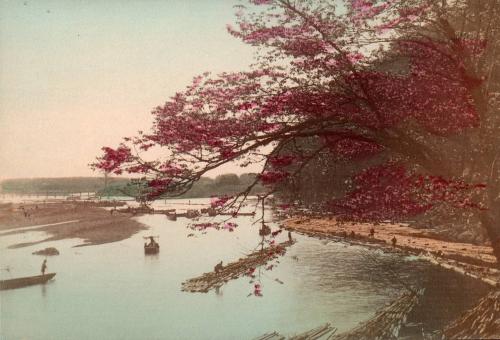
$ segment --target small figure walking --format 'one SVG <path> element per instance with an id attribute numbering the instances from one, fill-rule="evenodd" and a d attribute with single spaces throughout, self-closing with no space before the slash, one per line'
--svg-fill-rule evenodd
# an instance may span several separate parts
<path id="1" fill-rule="evenodd" d="M 393 238 L 391 240 L 393 247 L 395 247 L 397 242 L 397 240 L 395 236 L 393 236 Z"/>
<path id="2" fill-rule="evenodd" d="M 288 233 L 288 238 L 289 242 L 292 242 L 293 241 L 291 232 L 289 230 Z"/>
<path id="3" fill-rule="evenodd" d="M 370 229 L 370 235 L 369 233 L 370 237 L 374 237 L 375 231 L 375 229 L 373 228 Z"/>
<path id="4" fill-rule="evenodd" d="M 47 259 L 45 259 L 42 264 L 41 269 L 42 276 L 43 275 L 45 275 L 45 272 L 47 268 Z"/>

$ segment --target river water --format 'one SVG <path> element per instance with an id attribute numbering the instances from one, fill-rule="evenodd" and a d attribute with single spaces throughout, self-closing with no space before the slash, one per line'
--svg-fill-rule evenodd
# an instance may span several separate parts
<path id="1" fill-rule="evenodd" d="M 297 241 L 271 270 L 261 269 L 255 280 L 261 284 L 263 297 L 253 295 L 253 284 L 248 276 L 231 281 L 216 292 L 190 293 L 180 291 L 182 281 L 212 270 L 216 263 L 233 261 L 253 251 L 259 244 L 258 226 L 252 217 L 244 216 L 235 219 L 239 226 L 233 232 L 209 230 L 204 234 L 185 227 L 190 220 L 180 218 L 174 223 L 162 215 L 145 215 L 137 219 L 150 227 L 126 240 L 97 246 L 73 247 L 83 242 L 77 239 L 55 241 L 17 249 L 7 249 L 8 245 L 42 239 L 47 236 L 42 232 L 29 230 L 24 233 L 0 237 L 1 266 L 3 279 L 38 274 L 43 257 L 31 255 L 32 251 L 55 246 L 61 255 L 48 258 L 49 272 L 57 272 L 55 279 L 47 284 L 0 292 L 1 309 L 0 314 L 0 339 L 250 339 L 274 330 L 285 335 L 296 334 L 329 322 L 342 332 L 373 316 L 377 310 L 394 300 L 403 290 L 401 282 L 426 288 L 422 304 L 416 308 L 410 319 L 426 331 L 438 329 L 465 310 L 487 292 L 487 286 L 412 258 L 383 253 L 341 243 L 321 240 L 293 234 Z M 144 236 L 158 235 L 161 251 L 157 256 L 144 256 Z M 178 209 L 189 200 L 175 200 L 167 202 Z M 190 199 L 191 207 L 200 209 L 195 204 L 208 201 Z M 284 234 L 278 241 L 286 239 Z"/>

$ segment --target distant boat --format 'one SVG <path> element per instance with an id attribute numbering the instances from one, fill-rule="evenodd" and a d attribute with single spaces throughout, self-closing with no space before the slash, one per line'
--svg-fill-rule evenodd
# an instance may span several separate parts
<path id="1" fill-rule="evenodd" d="M 149 239 L 150 241 L 150 243 L 145 243 L 144 246 L 145 254 L 155 254 L 159 253 L 159 249 L 160 249 L 159 243 L 154 240 L 159 238 L 159 236 L 146 236 L 145 239 Z"/>
<path id="2" fill-rule="evenodd" d="M 57 273 L 47 273 L 49 274 L 35 276 L 25 277 L 13 279 L 5 280 L 0 280 L 0 290 L 3 290 L 19 288 L 39 284 L 44 284 L 48 281 L 52 279 Z"/>
<path id="3" fill-rule="evenodd" d="M 159 251 L 159 244 L 155 243 L 157 244 L 151 245 L 146 245 L 144 246 L 145 254 L 157 254 Z"/>

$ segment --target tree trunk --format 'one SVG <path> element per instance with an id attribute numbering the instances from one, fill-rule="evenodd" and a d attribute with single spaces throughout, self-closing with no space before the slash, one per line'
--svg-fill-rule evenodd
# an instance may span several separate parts
<path id="1" fill-rule="evenodd" d="M 483 227 L 486 230 L 493 249 L 493 253 L 497 260 L 497 267 L 500 268 L 500 220 L 494 216 L 494 212 L 486 211 L 481 214 L 480 217 L 481 223 Z"/>

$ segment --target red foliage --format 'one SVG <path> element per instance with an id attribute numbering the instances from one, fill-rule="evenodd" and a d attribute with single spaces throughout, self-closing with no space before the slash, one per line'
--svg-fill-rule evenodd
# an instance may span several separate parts
<path id="1" fill-rule="evenodd" d="M 270 185 L 278 183 L 283 180 L 289 176 L 289 173 L 285 171 L 273 171 L 269 170 L 263 172 L 258 176 L 260 181 L 265 185 Z"/>
<path id="2" fill-rule="evenodd" d="M 258 69 L 247 72 L 223 73 L 217 76 L 206 74 L 195 77 L 190 85 L 153 110 L 154 124 L 151 133 L 128 140 L 142 152 L 156 146 L 167 149 L 168 161 L 143 162 L 124 144 L 117 149 L 105 148 L 95 167 L 106 171 L 148 174 L 153 171 L 155 178 L 150 184 L 152 198 L 166 191 L 187 187 L 209 170 L 234 160 L 242 160 L 248 165 L 267 158 L 269 166 L 258 177 L 261 183 L 272 186 L 294 175 L 286 168 L 303 164 L 304 157 L 269 153 L 266 148 L 293 144 L 299 138 L 315 137 L 339 159 L 350 161 L 377 155 L 384 151 L 393 159 L 406 160 L 406 166 L 391 163 L 366 169 L 354 178 L 354 188 L 343 198 L 332 202 L 333 210 L 347 218 L 372 219 L 399 218 L 424 212 L 440 201 L 463 207 L 481 207 L 471 200 L 469 193 L 480 188 L 461 180 L 419 175 L 409 171 L 416 159 L 410 151 L 395 148 L 391 132 L 400 132 L 410 125 L 417 138 L 455 135 L 479 126 L 480 116 L 472 93 L 483 83 L 467 65 L 470 59 L 479 58 L 488 45 L 484 39 L 446 38 L 434 39 L 417 35 L 399 35 L 405 30 L 418 29 L 431 18 L 438 2 L 430 0 L 398 1 L 353 0 L 346 3 L 346 15 L 341 15 L 333 10 L 329 12 L 321 1 L 294 2 L 263 0 L 251 0 L 252 5 L 263 5 L 247 16 L 243 7 L 237 15 L 238 28 L 227 27 L 230 34 L 249 44 L 263 47 Z M 404 62 L 397 72 L 384 72 L 384 63 L 391 63 L 394 59 Z M 212 202 L 212 207 L 223 207 L 230 198 L 221 198 Z M 380 40 L 393 40 L 377 51 L 373 45 Z"/>
<path id="3" fill-rule="evenodd" d="M 131 150 L 127 147 L 121 144 L 117 149 L 113 149 L 108 147 L 103 147 L 104 155 L 99 159 L 99 163 L 94 166 L 97 168 L 103 170 L 106 172 L 113 172 L 116 174 L 121 174 L 122 172 L 121 165 L 131 160 Z"/>
<path id="4" fill-rule="evenodd" d="M 460 180 L 447 180 L 438 176 L 412 174 L 402 165 L 389 163 L 380 166 L 376 166 L 365 170 L 354 178 L 353 184 L 354 188 L 346 197 L 331 202 L 330 206 L 334 212 L 338 214 L 340 218 L 360 220 L 400 220 L 405 217 L 418 215 L 432 208 L 435 204 L 447 203 L 457 207 L 482 208 L 477 203 L 473 203 L 470 199 L 470 194 L 476 190 L 482 190 L 485 186 L 481 184 L 474 185 L 466 183 Z"/>

